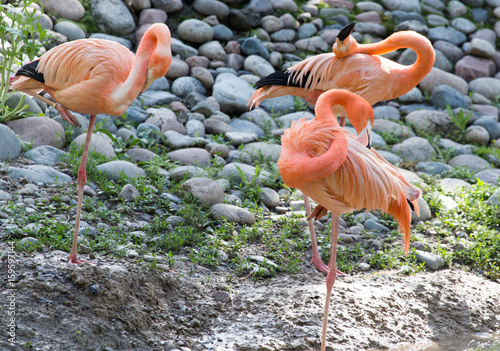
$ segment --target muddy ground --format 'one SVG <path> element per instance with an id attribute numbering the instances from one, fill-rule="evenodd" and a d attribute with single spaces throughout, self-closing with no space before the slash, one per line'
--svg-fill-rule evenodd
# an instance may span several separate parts
<path id="1" fill-rule="evenodd" d="M 8 282 L 8 245 L 0 243 L 2 290 L 0 294 L 1 314 L 1 350 L 170 350 L 175 348 L 183 350 L 236 350 L 240 351 L 319 350 L 325 293 L 324 275 L 308 266 L 305 273 L 296 275 L 280 274 L 272 278 L 260 280 L 232 276 L 228 267 L 221 266 L 215 271 L 194 264 L 177 256 L 173 272 L 167 269 L 150 269 L 135 261 L 102 256 L 96 258 L 97 266 L 84 265 L 74 266 L 66 264 L 67 253 L 56 251 L 23 256 L 16 253 L 15 342 L 9 343 L 9 299 L 13 291 L 5 288 Z M 380 271 L 338 279 L 333 290 L 327 341 L 330 350 L 462 350 L 475 348 L 500 350 L 500 338 L 494 334 L 500 327 L 500 284 L 460 270 L 442 270 L 409 276 L 393 272 Z"/>

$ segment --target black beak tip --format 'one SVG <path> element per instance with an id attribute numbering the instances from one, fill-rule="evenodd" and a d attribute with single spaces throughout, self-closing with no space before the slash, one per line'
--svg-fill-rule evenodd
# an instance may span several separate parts
<path id="1" fill-rule="evenodd" d="M 343 27 L 340 31 L 337 36 L 338 39 L 343 42 L 352 32 L 356 23 L 357 22 L 352 22 L 347 25 Z"/>

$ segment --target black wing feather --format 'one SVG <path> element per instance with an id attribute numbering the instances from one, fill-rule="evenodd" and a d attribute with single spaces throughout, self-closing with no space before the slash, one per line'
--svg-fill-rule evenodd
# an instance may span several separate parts
<path id="1" fill-rule="evenodd" d="M 407 201 L 412 211 L 416 211 L 415 210 L 414 206 L 411 201 L 407 199 Z"/>
<path id="2" fill-rule="evenodd" d="M 258 89 L 267 86 L 277 85 L 278 86 L 290 86 L 295 87 L 306 88 L 311 85 L 306 86 L 306 82 L 310 73 L 306 73 L 301 81 L 292 79 L 289 79 L 291 72 L 286 70 L 282 70 L 273 73 L 261 79 L 256 83 L 255 88 Z"/>
<path id="3" fill-rule="evenodd" d="M 37 67 L 39 62 L 39 60 L 35 60 L 25 65 L 18 70 L 15 75 L 18 76 L 25 76 L 29 78 L 33 79 L 42 83 L 46 83 L 45 82 L 43 74 L 37 71 Z"/>

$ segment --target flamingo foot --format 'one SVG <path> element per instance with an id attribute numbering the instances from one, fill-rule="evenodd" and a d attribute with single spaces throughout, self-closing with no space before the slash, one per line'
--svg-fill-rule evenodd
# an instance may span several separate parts
<path id="1" fill-rule="evenodd" d="M 81 259 L 77 259 L 76 253 L 75 255 L 70 254 L 68 261 L 69 264 L 82 264 L 86 263 L 90 264 L 97 265 L 97 263 L 90 261 Z"/>
<path id="2" fill-rule="evenodd" d="M 330 271 L 327 265 L 324 264 L 321 260 L 322 259 L 315 259 L 315 256 L 311 261 L 311 262 L 317 270 L 328 275 Z M 350 277 L 349 275 L 337 269 L 336 270 L 336 276 L 339 277 Z"/>
<path id="3" fill-rule="evenodd" d="M 72 125 L 77 127 L 81 127 L 81 126 L 80 122 L 76 119 L 76 117 L 69 112 L 66 108 L 59 104 L 57 104 L 53 107 L 61 114 L 61 117 L 66 121 Z"/>

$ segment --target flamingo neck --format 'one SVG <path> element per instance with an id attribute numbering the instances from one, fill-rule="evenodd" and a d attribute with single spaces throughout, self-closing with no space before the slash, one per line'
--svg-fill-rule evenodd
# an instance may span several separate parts
<path id="1" fill-rule="evenodd" d="M 119 105 L 127 106 L 138 96 L 140 92 L 145 90 L 151 82 L 148 82 L 148 69 L 153 55 L 159 56 L 162 55 L 168 56 L 171 61 L 170 48 L 170 37 L 168 31 L 168 38 L 164 38 L 167 36 L 163 32 L 152 26 L 144 35 L 137 50 L 133 64 L 129 74 L 127 78 L 118 90 L 114 94 L 114 101 Z"/>
<path id="2" fill-rule="evenodd" d="M 358 45 L 359 53 L 373 55 L 381 55 L 403 48 L 409 48 L 416 52 L 417 56 L 416 62 L 412 65 L 402 68 L 402 73 L 406 73 L 408 78 L 407 85 L 414 87 L 431 71 L 435 60 L 435 54 L 431 42 L 423 36 L 413 31 L 402 31 L 400 32 L 396 32 L 386 39 L 376 43 L 370 44 Z"/>

